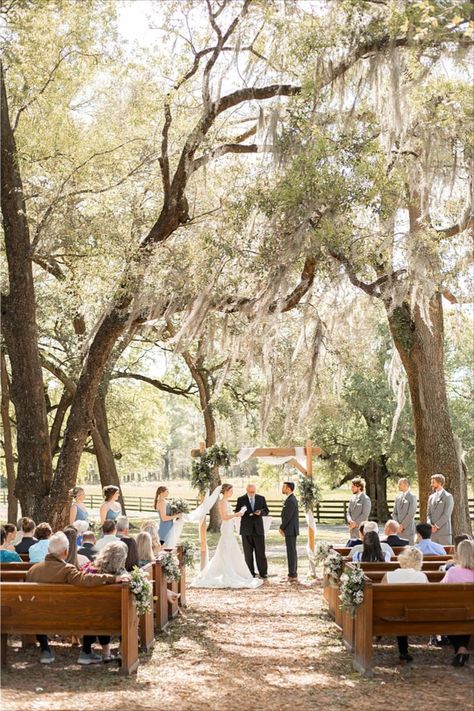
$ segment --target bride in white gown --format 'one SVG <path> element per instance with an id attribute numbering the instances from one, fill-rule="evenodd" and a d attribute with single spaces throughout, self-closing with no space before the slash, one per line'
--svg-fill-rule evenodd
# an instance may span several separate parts
<path id="1" fill-rule="evenodd" d="M 224 484 L 221 489 L 222 497 L 219 506 L 222 521 L 221 528 L 221 535 L 214 556 L 192 583 L 192 587 L 213 588 L 256 588 L 262 585 L 263 581 L 252 576 L 247 566 L 237 540 L 234 525 L 234 519 L 242 517 L 244 512 L 233 513 L 229 499 L 232 495 L 233 489 L 230 484 Z"/>

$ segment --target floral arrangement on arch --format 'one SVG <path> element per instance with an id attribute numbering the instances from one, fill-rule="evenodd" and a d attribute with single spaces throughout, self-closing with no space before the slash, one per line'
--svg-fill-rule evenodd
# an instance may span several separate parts
<path id="1" fill-rule="evenodd" d="M 152 607 L 153 593 L 152 583 L 144 571 L 135 565 L 130 574 L 130 588 L 133 595 L 133 602 L 136 608 L 138 617 L 146 613 L 151 611 Z"/>
<path id="2" fill-rule="evenodd" d="M 339 597 L 341 601 L 340 609 L 346 611 L 353 617 L 357 608 L 364 600 L 364 587 L 365 585 L 364 572 L 360 565 L 354 565 L 341 575 L 339 590 Z"/>
<path id="3" fill-rule="evenodd" d="M 312 477 L 304 475 L 301 475 L 299 481 L 299 498 L 305 511 L 313 511 L 314 505 L 320 498 L 320 491 L 318 486 Z"/>
<path id="4" fill-rule="evenodd" d="M 179 581 L 181 576 L 179 566 L 179 562 L 175 554 L 169 552 L 159 556 L 164 573 L 167 581 L 170 582 L 174 581 L 177 582 Z"/>
<path id="5" fill-rule="evenodd" d="M 191 485 L 198 490 L 202 496 L 211 488 L 213 481 L 213 467 L 218 466 L 229 467 L 231 462 L 231 453 L 225 446 L 216 444 L 200 454 L 193 460 L 192 464 Z"/>
<path id="6" fill-rule="evenodd" d="M 189 513 L 189 506 L 185 499 L 181 498 L 174 498 L 170 500 L 171 513 L 172 515 L 185 513 Z"/>

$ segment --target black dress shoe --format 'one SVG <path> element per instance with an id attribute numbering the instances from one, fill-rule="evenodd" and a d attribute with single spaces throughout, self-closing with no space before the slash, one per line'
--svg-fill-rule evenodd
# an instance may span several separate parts
<path id="1" fill-rule="evenodd" d="M 463 667 L 469 659 L 469 654 L 457 653 L 459 654 L 456 654 L 452 662 L 452 666 L 457 667 Z"/>

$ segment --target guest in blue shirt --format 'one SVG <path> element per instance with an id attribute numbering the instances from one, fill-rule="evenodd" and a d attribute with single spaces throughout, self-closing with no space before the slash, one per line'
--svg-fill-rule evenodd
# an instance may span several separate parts
<path id="1" fill-rule="evenodd" d="M 417 539 L 417 543 L 414 545 L 425 555 L 446 555 L 446 551 L 443 546 L 431 540 L 432 526 L 427 523 L 420 523 L 416 525 Z"/>
<path id="2" fill-rule="evenodd" d="M 49 540 L 52 534 L 52 530 L 49 524 L 45 522 L 38 524 L 35 530 L 35 536 L 38 542 L 29 548 L 28 555 L 29 553 L 29 560 L 34 563 L 43 562 L 48 552 Z"/>
<path id="3" fill-rule="evenodd" d="M 15 562 L 21 562 L 20 556 L 13 550 L 7 549 L 6 546 L 8 545 L 7 536 L 7 532 L 3 525 L 0 529 L 0 562 L 4 563 Z M 6 525 L 11 526 L 11 523 Z M 16 534 L 16 528 L 14 529 Z"/>

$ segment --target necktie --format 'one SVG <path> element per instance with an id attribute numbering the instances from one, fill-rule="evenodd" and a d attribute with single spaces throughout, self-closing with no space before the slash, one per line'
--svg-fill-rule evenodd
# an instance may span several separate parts
<path id="1" fill-rule="evenodd" d="M 254 497 L 251 497 L 250 500 L 251 508 L 253 512 L 254 510 Z"/>

